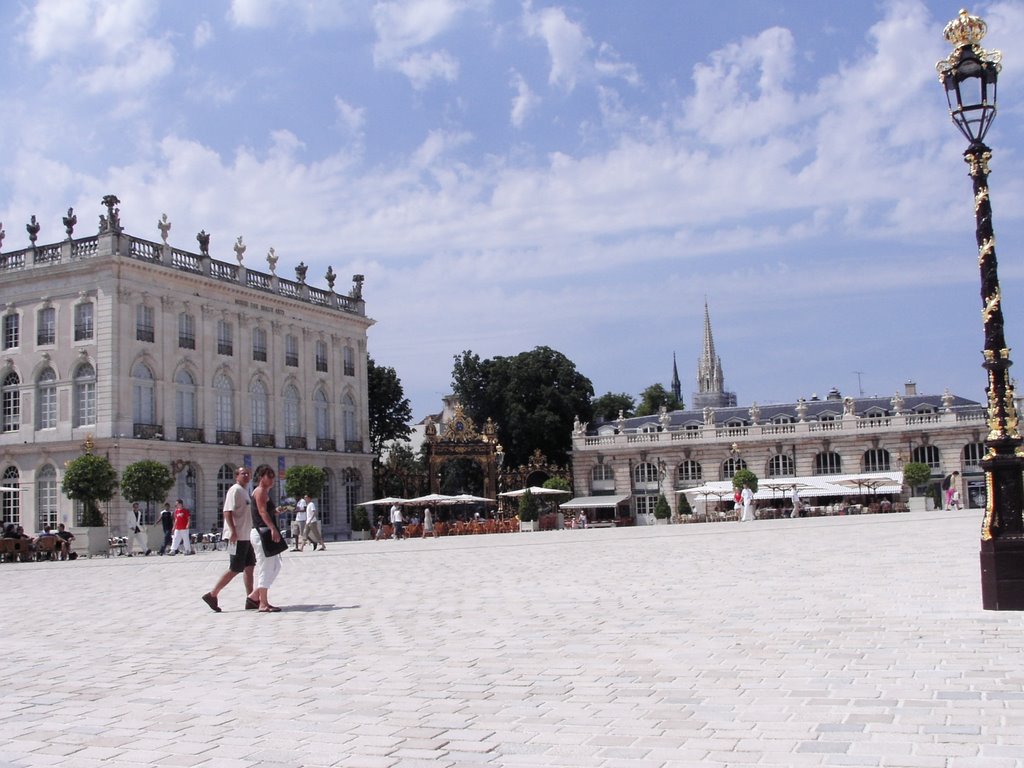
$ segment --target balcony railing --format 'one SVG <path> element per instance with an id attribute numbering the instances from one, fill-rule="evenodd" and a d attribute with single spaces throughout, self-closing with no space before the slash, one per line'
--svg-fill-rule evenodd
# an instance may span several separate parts
<path id="1" fill-rule="evenodd" d="M 155 335 L 153 327 L 137 327 L 136 334 L 136 339 L 139 341 L 154 343 Z"/>
<path id="2" fill-rule="evenodd" d="M 189 349 L 195 349 L 195 337 L 191 335 L 179 335 L 178 344 L 178 348 Z"/>
<path id="3" fill-rule="evenodd" d="M 316 371 L 321 372 L 328 372 L 328 364 L 326 358 L 321 357 L 317 357 L 315 363 L 315 367 Z"/>
<path id="4" fill-rule="evenodd" d="M 133 436 L 137 439 L 155 439 L 162 440 L 164 435 L 162 425 L 139 423 L 133 423 Z"/>
<path id="5" fill-rule="evenodd" d="M 83 324 L 79 323 L 75 324 L 74 337 L 74 341 L 79 341 L 92 339 L 94 331 L 92 324 Z"/>
<path id="6" fill-rule="evenodd" d="M 346 440 L 344 444 L 345 448 L 345 452 L 352 453 L 361 453 L 363 449 L 363 444 L 361 440 Z"/>
<path id="7" fill-rule="evenodd" d="M 219 430 L 216 433 L 216 440 L 218 444 L 227 445 L 241 445 L 241 433 L 237 431 Z"/>
<path id="8" fill-rule="evenodd" d="M 202 428 L 195 428 L 177 427 L 177 440 L 180 442 L 199 443 L 203 442 L 204 437 Z"/>
<path id="9" fill-rule="evenodd" d="M 298 450 L 308 450 L 308 444 L 305 436 L 285 436 L 285 447 L 289 449 Z"/>
<path id="10" fill-rule="evenodd" d="M 285 362 L 286 366 L 291 367 L 298 367 L 299 363 L 299 358 L 297 353 L 286 353 L 285 358 Z"/>
<path id="11" fill-rule="evenodd" d="M 332 438 L 317 438 L 316 443 L 316 451 L 336 451 L 336 441 Z"/>
<path id="12" fill-rule="evenodd" d="M 267 362 L 267 353 L 266 349 L 253 349 L 252 356 L 253 361 Z"/>
<path id="13" fill-rule="evenodd" d="M 255 447 L 272 448 L 275 444 L 275 438 L 273 434 L 267 433 L 253 433 L 252 438 L 252 446 Z"/>
<path id="14" fill-rule="evenodd" d="M 229 343 L 222 342 L 218 342 L 218 354 L 228 356 L 233 356 L 233 344 Z"/>

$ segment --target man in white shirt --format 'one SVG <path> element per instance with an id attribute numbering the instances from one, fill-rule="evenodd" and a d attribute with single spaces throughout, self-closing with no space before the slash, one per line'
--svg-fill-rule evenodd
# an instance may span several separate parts
<path id="1" fill-rule="evenodd" d="M 745 484 L 741 493 L 742 514 L 740 518 L 741 522 L 752 521 L 755 519 L 754 512 L 754 493 L 748 484 Z"/>
<path id="2" fill-rule="evenodd" d="M 306 540 L 313 543 L 313 550 L 316 551 L 318 544 L 321 550 L 326 550 L 320 526 L 320 522 L 318 510 L 311 496 L 307 494 L 304 498 L 306 518 L 305 529 Z"/>
<path id="3" fill-rule="evenodd" d="M 147 546 L 147 540 L 146 531 L 144 523 L 144 517 L 138 502 L 134 502 L 131 511 L 128 516 L 128 557 L 132 556 L 137 549 L 140 554 L 150 554 L 150 550 Z"/>
<path id="4" fill-rule="evenodd" d="M 202 596 L 202 600 L 215 612 L 221 612 L 218 601 L 219 592 L 239 573 L 243 573 L 246 592 L 245 609 L 250 610 L 258 609 L 258 603 L 248 597 L 253 592 L 254 584 L 255 553 L 249 538 L 252 527 L 251 500 L 247 487 L 250 480 L 250 470 L 245 467 L 238 467 L 235 474 L 235 484 L 231 486 L 226 495 L 223 508 L 224 523 L 223 540 L 228 541 L 229 569 L 220 578 L 213 589 Z"/>
<path id="5" fill-rule="evenodd" d="M 394 504 L 391 508 L 390 513 L 391 522 L 393 527 L 393 532 L 392 537 L 397 540 L 404 537 L 404 520 L 401 508 L 398 504 Z"/>

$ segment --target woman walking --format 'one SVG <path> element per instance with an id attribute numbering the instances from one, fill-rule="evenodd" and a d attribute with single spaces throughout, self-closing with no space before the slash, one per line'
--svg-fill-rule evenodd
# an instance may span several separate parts
<path id="1" fill-rule="evenodd" d="M 275 479 L 275 471 L 269 466 L 265 464 L 256 468 L 253 478 L 257 485 L 252 494 L 252 517 L 253 527 L 250 538 L 256 557 L 255 580 L 254 591 L 249 596 L 251 600 L 258 602 L 260 612 L 280 612 L 280 608 L 269 604 L 268 591 L 280 571 L 281 563 L 280 554 L 267 556 L 264 550 L 260 529 L 268 529 L 273 542 L 281 542 L 281 535 L 277 525 L 277 519 L 275 507 L 270 497 L 270 491 Z"/>

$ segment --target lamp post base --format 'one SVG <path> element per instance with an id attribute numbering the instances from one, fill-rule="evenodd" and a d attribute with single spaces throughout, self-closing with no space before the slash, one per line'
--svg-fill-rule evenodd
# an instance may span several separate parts
<path id="1" fill-rule="evenodd" d="M 1003 610 L 1024 611 L 1024 536 L 1004 536 L 981 541 L 980 552 L 981 578 L 983 609 L 988 610 Z"/>

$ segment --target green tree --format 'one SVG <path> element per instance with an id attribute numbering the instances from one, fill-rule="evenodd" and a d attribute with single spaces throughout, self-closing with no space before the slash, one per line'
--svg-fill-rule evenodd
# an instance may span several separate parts
<path id="1" fill-rule="evenodd" d="M 325 473 L 322 468 L 311 465 L 296 465 L 287 469 L 285 476 L 285 492 L 289 497 L 298 499 L 307 495 L 316 498 L 320 496 L 326 477 Z"/>
<path id="2" fill-rule="evenodd" d="M 657 500 L 654 509 L 654 517 L 658 519 L 668 519 L 671 515 L 671 508 L 664 494 L 660 494 Z"/>
<path id="3" fill-rule="evenodd" d="M 368 355 L 367 362 L 369 429 L 370 448 L 378 464 L 385 444 L 395 440 L 406 440 L 412 432 L 409 424 L 412 419 L 411 403 L 405 396 L 400 380 L 394 368 L 379 366 Z"/>
<path id="4" fill-rule="evenodd" d="M 375 495 L 379 497 L 388 496 L 413 497 L 422 495 L 426 477 L 426 466 L 422 451 L 414 453 L 408 443 L 396 442 L 389 447 L 386 456 L 377 471 L 376 491 Z"/>
<path id="5" fill-rule="evenodd" d="M 625 419 L 636 415 L 636 405 L 635 400 L 631 395 L 624 393 L 613 393 L 609 391 L 593 400 L 592 405 L 594 418 L 609 422 L 617 420 L 621 411 Z"/>
<path id="6" fill-rule="evenodd" d="M 904 465 L 903 472 L 904 482 L 910 487 L 912 495 L 916 495 L 917 490 L 922 486 L 929 482 L 931 478 L 931 469 L 927 464 L 919 462 L 910 462 Z"/>
<path id="7" fill-rule="evenodd" d="M 732 482 L 734 488 L 740 489 L 745 485 L 749 485 L 752 491 L 756 493 L 758 489 L 758 478 L 750 469 L 740 469 L 733 475 Z"/>
<path id="8" fill-rule="evenodd" d="M 655 383 L 646 388 L 640 395 L 641 401 L 636 411 L 636 416 L 648 416 L 658 413 L 661 407 L 665 406 L 668 411 L 683 410 L 683 404 L 681 400 L 675 397 L 673 393 L 665 389 L 663 385 Z"/>
<path id="9" fill-rule="evenodd" d="M 131 502 L 140 501 L 146 503 L 148 514 L 150 503 L 164 500 L 166 494 L 174 484 L 174 479 L 169 469 L 166 465 L 154 460 L 140 460 L 125 467 L 121 477 L 121 493 L 124 498 Z"/>
<path id="10" fill-rule="evenodd" d="M 480 427 L 489 417 L 497 424 L 506 455 L 506 466 L 524 465 L 534 450 L 540 450 L 551 462 L 564 463 L 568 459 L 574 418 L 589 422 L 592 418 L 593 385 L 587 378 L 577 371 L 575 364 L 561 353 L 547 347 L 539 347 L 513 356 L 481 360 L 477 354 L 467 351 L 456 357 L 452 377 L 453 389 L 467 413 Z"/>
<path id="11" fill-rule="evenodd" d="M 537 498 L 528 490 L 519 497 L 518 512 L 519 518 L 521 522 L 534 522 L 538 520 L 539 516 L 540 505 Z"/>
<path id="12" fill-rule="evenodd" d="M 67 463 L 62 484 L 62 491 L 71 499 L 81 501 L 83 506 L 82 526 L 104 526 L 105 522 L 97 502 L 107 502 L 112 498 L 117 486 L 117 472 L 107 458 L 87 453 Z"/>
<path id="13" fill-rule="evenodd" d="M 542 487 L 557 490 L 561 490 L 571 494 L 572 490 L 569 481 L 561 477 L 550 477 L 542 483 Z"/>

